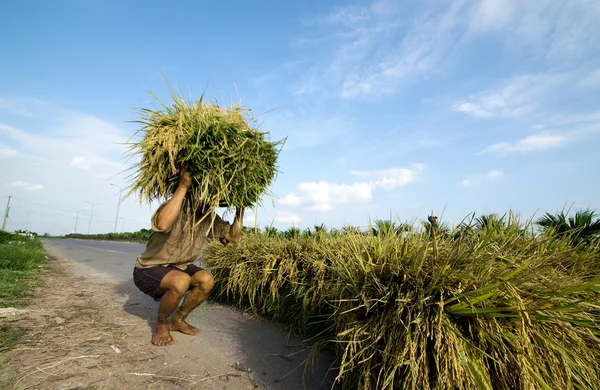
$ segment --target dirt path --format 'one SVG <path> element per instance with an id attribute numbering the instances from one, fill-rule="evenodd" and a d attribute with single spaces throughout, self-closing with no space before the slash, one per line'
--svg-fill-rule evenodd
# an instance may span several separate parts
<path id="1" fill-rule="evenodd" d="M 320 356 L 315 374 L 303 378 L 304 362 L 307 356 L 306 346 L 277 326 L 215 303 L 206 303 L 199 307 L 193 324 L 200 327 L 202 333 L 196 337 L 174 334 L 176 346 L 156 347 L 150 344 L 152 325 L 156 314 L 157 304 L 145 298 L 130 282 L 113 282 L 85 265 L 61 257 L 55 248 L 49 247 L 59 258 L 53 261 L 44 283 L 24 315 L 9 320 L 25 330 L 25 335 L 14 349 L 0 357 L 0 389 L 241 389 L 330 389 L 332 381 L 332 372 L 327 376 L 328 360 Z"/>

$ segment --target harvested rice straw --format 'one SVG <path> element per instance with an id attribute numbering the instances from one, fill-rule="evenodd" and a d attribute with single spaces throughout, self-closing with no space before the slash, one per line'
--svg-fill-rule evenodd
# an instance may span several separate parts
<path id="1" fill-rule="evenodd" d="M 131 168 L 132 172 L 129 177 L 133 181 L 127 196 L 138 191 L 140 202 L 164 201 L 174 193 L 179 181 L 178 168 L 186 162 L 194 181 L 184 200 L 183 212 L 191 214 L 204 204 L 213 208 L 225 205 L 229 207 L 250 207 L 260 203 L 261 196 L 266 194 L 277 173 L 277 158 L 284 141 L 271 142 L 268 138 L 269 133 L 261 132 L 251 125 L 257 124 L 251 111 L 237 103 L 222 108 L 217 102 L 207 102 L 203 95 L 195 102 L 185 100 L 180 93 L 168 86 L 173 102 L 169 106 L 153 95 L 160 104 L 156 109 L 140 108 L 137 123 L 142 125 L 128 141 L 131 156 L 139 156 L 139 161 Z M 131 141 L 136 135 L 140 142 Z"/>

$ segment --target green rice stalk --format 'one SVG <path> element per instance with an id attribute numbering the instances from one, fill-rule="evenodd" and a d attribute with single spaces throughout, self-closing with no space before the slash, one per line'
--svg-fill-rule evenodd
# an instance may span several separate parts
<path id="1" fill-rule="evenodd" d="M 197 101 L 186 101 L 181 94 L 169 86 L 172 102 L 168 104 L 159 100 L 156 109 L 140 108 L 137 123 L 141 126 L 128 142 L 131 157 L 137 157 L 138 161 L 131 167 L 129 178 L 131 182 L 127 196 L 138 192 L 140 202 L 164 201 L 173 194 L 179 183 L 179 168 L 186 162 L 193 179 L 193 184 L 186 196 L 184 209 L 190 213 L 203 205 L 218 207 L 224 204 L 230 207 L 250 207 L 260 203 L 261 196 L 266 194 L 277 173 L 277 159 L 283 141 L 271 142 L 268 138 L 268 133 L 258 131 L 251 111 L 238 104 L 222 107 L 216 102 L 207 102 L 202 95 Z"/>

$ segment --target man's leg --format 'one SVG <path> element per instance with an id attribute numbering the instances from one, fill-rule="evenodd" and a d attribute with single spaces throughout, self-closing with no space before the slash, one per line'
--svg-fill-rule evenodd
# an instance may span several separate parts
<path id="1" fill-rule="evenodd" d="M 152 343 L 159 346 L 164 346 L 174 344 L 174 341 L 171 336 L 169 330 L 169 318 L 178 305 L 181 299 L 185 294 L 189 288 L 191 279 L 189 275 L 184 272 L 176 270 L 172 270 L 164 276 L 160 283 L 161 290 L 166 291 L 160 301 L 158 317 L 156 324 L 156 333 L 152 340 Z"/>
<path id="2" fill-rule="evenodd" d="M 197 328 L 188 324 L 185 319 L 189 313 L 203 302 L 208 296 L 214 285 L 214 280 L 210 272 L 203 270 L 199 271 L 195 272 L 191 278 L 190 284 L 193 288 L 192 289 L 185 298 L 182 305 L 179 310 L 174 316 L 170 325 L 170 330 L 177 330 L 188 335 L 196 335 L 201 331 Z"/>

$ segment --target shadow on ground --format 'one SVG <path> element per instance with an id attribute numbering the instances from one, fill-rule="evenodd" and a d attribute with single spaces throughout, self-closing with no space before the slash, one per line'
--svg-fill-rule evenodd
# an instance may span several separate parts
<path id="1" fill-rule="evenodd" d="M 178 349 L 183 348 L 183 352 L 191 355 L 196 354 L 199 360 L 207 358 L 201 351 L 207 350 L 207 346 L 221 354 L 220 358 L 231 362 L 230 368 L 248 373 L 257 388 L 281 390 L 312 389 L 332 389 L 337 371 L 330 368 L 333 361 L 332 356 L 324 353 L 319 354 L 306 369 L 310 346 L 281 327 L 263 319 L 246 314 L 239 310 L 210 301 L 203 304 L 190 314 L 188 321 L 201 329 L 200 335 L 193 337 L 174 335 Z M 143 319 L 148 324 L 147 333 L 139 336 L 150 341 L 158 309 L 158 303 L 138 290 L 131 281 L 116 285 L 117 293 L 128 298 L 123 306 L 124 311 Z M 174 347 L 164 347 L 168 350 Z"/>

